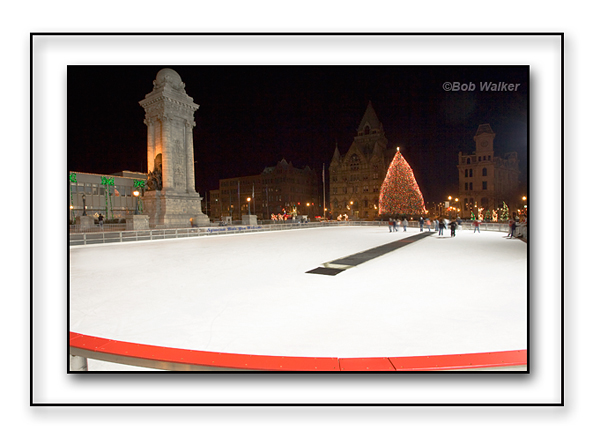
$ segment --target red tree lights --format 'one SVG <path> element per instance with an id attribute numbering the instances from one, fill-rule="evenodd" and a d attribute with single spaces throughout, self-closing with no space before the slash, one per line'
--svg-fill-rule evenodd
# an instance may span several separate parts
<path id="1" fill-rule="evenodd" d="M 423 215 L 425 212 L 424 200 L 411 168 L 398 150 L 391 163 L 380 190 L 379 207 L 379 214 L 419 215 Z"/>

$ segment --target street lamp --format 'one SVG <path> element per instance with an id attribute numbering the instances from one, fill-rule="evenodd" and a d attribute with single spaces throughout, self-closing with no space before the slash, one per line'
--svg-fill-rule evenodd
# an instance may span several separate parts
<path id="1" fill-rule="evenodd" d="M 251 198 L 249 197 L 247 198 L 248 206 L 248 212 L 249 216 L 251 215 L 250 210 L 250 204 Z"/>
<path id="2" fill-rule="evenodd" d="M 138 199 L 140 192 L 137 190 L 136 189 L 133 193 L 135 197 L 135 210 L 134 214 L 137 215 L 139 215 L 138 208 L 139 208 Z"/>

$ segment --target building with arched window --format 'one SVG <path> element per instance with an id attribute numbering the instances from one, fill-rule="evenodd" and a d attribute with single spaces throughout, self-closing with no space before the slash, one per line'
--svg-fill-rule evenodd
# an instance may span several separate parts
<path id="1" fill-rule="evenodd" d="M 518 204 L 518 181 L 519 173 L 517 152 L 509 152 L 503 157 L 494 156 L 494 142 L 495 134 L 489 124 L 480 124 L 474 138 L 476 147 L 474 152 L 470 154 L 459 153 L 458 165 L 459 175 L 459 187 L 458 194 L 460 205 L 460 215 L 464 218 L 471 218 L 471 215 L 476 216 L 481 212 L 484 218 L 490 217 L 493 211 L 499 211 L 505 202 L 509 208 L 515 208 Z"/>
<path id="2" fill-rule="evenodd" d="M 389 166 L 395 154 L 395 150 L 387 148 L 388 142 L 383 131 L 383 127 L 376 114 L 370 101 L 360 123 L 353 142 L 345 155 L 341 155 L 337 144 L 329 167 L 330 183 L 330 200 L 331 214 L 334 219 L 341 215 L 347 215 L 352 218 L 372 220 L 378 217 L 380 187 L 384 180 Z"/>

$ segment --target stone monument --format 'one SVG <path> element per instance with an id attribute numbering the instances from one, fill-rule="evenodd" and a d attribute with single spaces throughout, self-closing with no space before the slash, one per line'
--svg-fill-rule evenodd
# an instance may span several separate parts
<path id="1" fill-rule="evenodd" d="M 169 68 L 165 68 L 159 71 L 154 82 L 154 89 L 139 102 L 145 111 L 145 123 L 147 127 L 148 189 L 143 196 L 144 213 L 148 214 L 150 224 L 158 227 L 189 226 L 201 226 L 210 224 L 208 216 L 203 213 L 201 207 L 201 198 L 195 189 L 193 141 L 194 113 L 199 107 L 185 91 L 185 85 L 177 72 Z"/>

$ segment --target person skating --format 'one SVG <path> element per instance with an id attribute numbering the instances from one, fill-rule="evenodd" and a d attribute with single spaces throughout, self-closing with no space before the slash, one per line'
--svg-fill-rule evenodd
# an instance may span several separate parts
<path id="1" fill-rule="evenodd" d="M 450 224 L 451 233 L 451 237 L 455 237 L 456 228 L 457 224 L 456 221 L 453 220 Z"/>
<path id="2" fill-rule="evenodd" d="M 510 219 L 508 223 L 509 224 L 509 228 L 507 238 L 509 238 L 509 239 L 514 237 L 514 233 L 516 225 L 516 221 L 515 221 L 514 217 Z"/>
<path id="3" fill-rule="evenodd" d="M 405 233 L 407 230 L 408 222 L 406 218 L 404 218 L 402 222 L 403 230 Z"/>
<path id="4" fill-rule="evenodd" d="M 516 237 L 515 236 L 515 235 L 517 224 L 517 217 L 515 212 L 513 212 L 512 221 L 512 225 L 510 225 L 510 238 Z"/>

